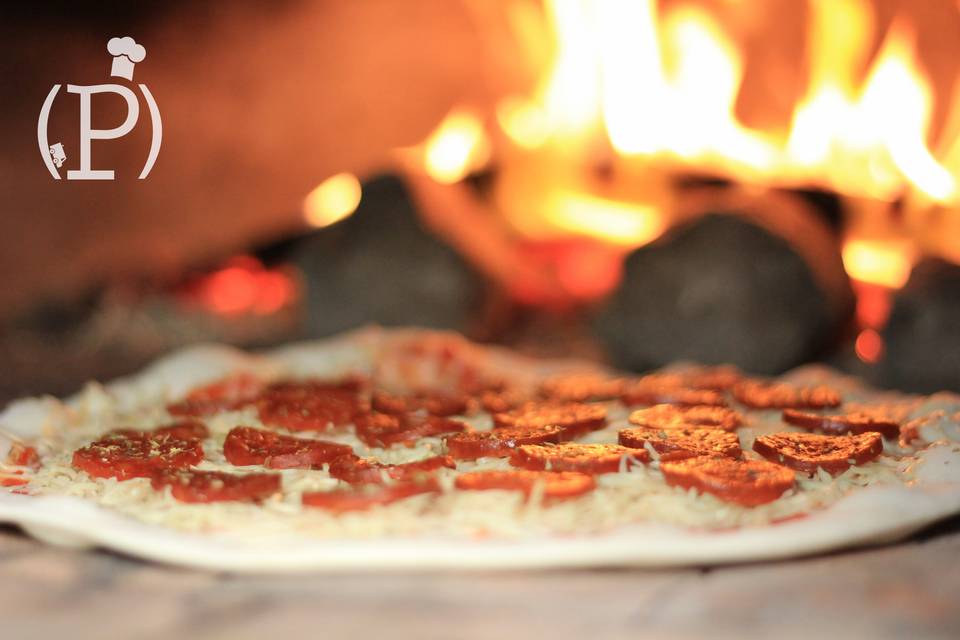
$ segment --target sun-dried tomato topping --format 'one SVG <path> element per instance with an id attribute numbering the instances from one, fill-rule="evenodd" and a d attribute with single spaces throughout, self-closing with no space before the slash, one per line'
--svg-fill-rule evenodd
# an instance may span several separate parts
<path id="1" fill-rule="evenodd" d="M 184 420 L 145 431 L 133 429 L 119 429 L 111 431 L 108 435 L 113 436 L 120 436 L 130 438 L 148 438 L 160 436 L 165 436 L 185 440 L 203 440 L 209 436 L 209 430 L 203 423 L 197 420 Z"/>
<path id="2" fill-rule="evenodd" d="M 578 497 L 593 490 L 596 484 L 592 476 L 584 473 L 568 471 L 559 472 L 522 470 L 486 470 L 463 473 L 454 480 L 456 488 L 462 490 L 501 490 L 521 492 L 528 497 L 538 485 L 542 487 L 544 499 L 562 499 Z"/>
<path id="3" fill-rule="evenodd" d="M 568 440 L 605 427 L 607 418 L 607 411 L 604 406 L 579 403 L 529 402 L 511 411 L 494 414 L 492 417 L 495 429 L 510 428 L 532 428 L 548 426 L 559 426 L 564 430 L 563 439 Z"/>
<path id="4" fill-rule="evenodd" d="M 739 383 L 733 387 L 733 394 L 737 401 L 751 408 L 760 409 L 809 408 L 816 409 L 840 406 L 842 399 L 840 394 L 832 388 L 823 385 L 815 386 L 796 386 L 785 383 L 748 380 Z"/>
<path id="5" fill-rule="evenodd" d="M 253 402 L 265 388 L 265 384 L 257 377 L 248 373 L 239 373 L 193 390 L 181 401 L 168 405 L 167 409 L 170 414 L 180 416 L 198 417 L 212 415 L 221 411 L 229 411 L 238 409 Z"/>
<path id="6" fill-rule="evenodd" d="M 549 400 L 560 402 L 581 402 L 611 400 L 619 397 L 623 382 L 619 379 L 606 377 L 593 373 L 560 375 L 549 378 L 542 383 L 539 390 L 541 396 Z"/>
<path id="7" fill-rule="evenodd" d="M 455 469 L 456 465 L 452 457 L 448 456 L 436 456 L 412 462 L 401 464 L 387 464 L 374 460 L 361 458 L 357 456 L 343 456 L 330 463 L 329 474 L 333 477 L 352 484 L 383 484 L 385 479 L 396 480 L 410 480 L 419 479 L 433 471 L 443 468 Z"/>
<path id="8" fill-rule="evenodd" d="M 900 435 L 900 424 L 895 421 L 873 417 L 864 413 L 852 413 L 841 415 L 824 415 L 792 409 L 784 409 L 782 416 L 784 422 L 810 430 L 819 430 L 829 434 L 840 435 L 849 433 L 858 434 L 873 432 L 881 433 L 885 438 L 894 439 Z"/>
<path id="9" fill-rule="evenodd" d="M 171 487 L 171 494 L 176 500 L 187 503 L 204 503 L 230 501 L 260 502 L 281 490 L 281 478 L 279 474 L 271 473 L 259 473 L 239 475 L 216 471 L 184 470 L 165 470 L 155 473 L 151 478 L 152 487 L 156 490 L 161 490 L 167 486 Z"/>
<path id="10" fill-rule="evenodd" d="M 7 464 L 15 466 L 34 467 L 38 466 L 40 462 L 39 454 L 34 447 L 17 442 L 13 442 L 10 447 L 6 460 Z"/>
<path id="11" fill-rule="evenodd" d="M 758 436 L 754 442 L 753 449 L 769 460 L 812 475 L 818 467 L 833 475 L 841 473 L 851 466 L 862 464 L 876 459 L 883 451 L 883 442 L 881 434 L 873 432 L 856 435 L 823 435 L 808 433 L 785 432 L 770 435 Z"/>
<path id="12" fill-rule="evenodd" d="M 620 397 L 621 402 L 627 406 L 669 404 L 688 406 L 712 406 L 723 407 L 727 404 L 722 393 L 707 389 L 697 389 L 683 386 L 681 376 L 672 381 L 657 374 L 653 374 L 624 384 Z"/>
<path id="13" fill-rule="evenodd" d="M 322 431 L 345 426 L 352 423 L 357 417 L 366 413 L 369 409 L 368 404 L 358 393 L 356 384 L 352 381 L 329 383 L 319 381 L 282 382 L 272 386 L 262 394 L 257 403 L 260 420 L 268 426 L 279 427 L 294 431 Z"/>
<path id="14" fill-rule="evenodd" d="M 473 460 L 483 457 L 506 457 L 518 446 L 529 444 L 557 443 L 563 438 L 564 430 L 557 425 L 539 427 L 495 429 L 491 431 L 469 432 L 448 436 L 445 440 L 448 453 L 456 459 Z"/>
<path id="15" fill-rule="evenodd" d="M 615 473 L 620 471 L 621 465 L 626 471 L 635 465 L 649 462 L 650 456 L 645 449 L 633 449 L 619 445 L 604 444 L 562 443 L 554 445 L 524 445 L 517 447 L 510 457 L 509 464 L 530 470 L 573 471 L 590 474 Z"/>
<path id="16" fill-rule="evenodd" d="M 693 488 L 701 493 L 709 493 L 724 501 L 751 507 L 771 502 L 777 499 L 794 486 L 794 472 L 781 466 L 763 460 L 736 460 L 721 456 L 697 457 L 671 462 L 663 462 L 660 468 L 668 485 L 689 489 Z"/>
<path id="17" fill-rule="evenodd" d="M 302 503 L 306 506 L 321 508 L 334 513 L 338 513 L 367 510 L 375 506 L 386 505 L 416 495 L 428 493 L 437 493 L 441 490 L 439 483 L 431 479 L 423 482 L 415 481 L 405 481 L 384 485 L 364 485 L 360 487 L 322 492 L 307 492 L 302 495 Z"/>
<path id="18" fill-rule="evenodd" d="M 696 456 L 720 455 L 737 459 L 742 453 L 737 435 L 732 433 L 716 429 L 693 428 L 665 429 L 654 429 L 638 427 L 619 430 L 618 442 L 622 445 L 633 448 L 645 448 L 646 443 L 659 453 L 661 460 L 676 460 Z"/>
<path id="19" fill-rule="evenodd" d="M 675 405 L 663 404 L 634 411 L 629 415 L 629 422 L 638 426 L 657 429 L 682 429 L 686 428 L 717 429 L 727 431 L 734 431 L 742 422 L 741 416 L 737 412 L 725 407 L 699 406 L 689 407 Z"/>
<path id="20" fill-rule="evenodd" d="M 457 415 L 465 415 L 468 411 L 470 398 L 466 395 L 437 392 L 422 391 L 409 395 L 397 395 L 377 390 L 372 397 L 372 408 L 376 411 L 389 414 L 400 415 L 422 411 L 434 416 L 447 417 Z"/>
<path id="21" fill-rule="evenodd" d="M 232 428 L 225 439 L 223 449 L 226 460 L 236 466 L 260 465 L 276 469 L 299 468 L 306 469 L 318 467 L 343 455 L 353 455 L 351 446 L 320 440 L 316 440 L 294 437 L 244 426 Z"/>
<path id="22" fill-rule="evenodd" d="M 423 437 L 434 437 L 446 434 L 464 432 L 469 428 L 461 421 L 435 416 L 429 416 L 378 414 L 369 414 L 356 418 L 356 436 L 368 446 L 385 448 L 400 444 L 411 446 Z"/>
<path id="23" fill-rule="evenodd" d="M 106 478 L 111 477 L 122 480 L 138 477 L 150 477 L 157 471 L 169 469 L 183 469 L 199 463 L 205 458 L 200 441 L 194 439 L 184 440 L 161 434 L 144 437 L 140 435 L 133 437 L 120 434 L 106 436 L 74 452 L 72 463 L 74 467 L 84 471 L 94 477 Z"/>
<path id="24" fill-rule="evenodd" d="M 29 484 L 29 479 L 21 476 L 13 475 L 0 475 L 0 486 L 5 487 L 10 487 L 21 486 Z"/>

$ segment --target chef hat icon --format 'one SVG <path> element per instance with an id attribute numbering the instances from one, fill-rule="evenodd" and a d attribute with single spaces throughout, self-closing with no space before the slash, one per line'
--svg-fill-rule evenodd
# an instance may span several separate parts
<path id="1" fill-rule="evenodd" d="M 146 49 L 141 45 L 136 43 L 132 37 L 127 36 L 122 38 L 114 37 L 108 41 L 107 49 L 110 54 L 114 56 L 111 72 L 112 76 L 122 77 L 132 81 L 135 63 L 142 61 L 146 55 Z"/>

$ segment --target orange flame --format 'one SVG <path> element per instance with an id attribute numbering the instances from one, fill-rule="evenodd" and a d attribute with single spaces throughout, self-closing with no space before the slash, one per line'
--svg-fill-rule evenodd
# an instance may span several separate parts
<path id="1" fill-rule="evenodd" d="M 876 22 L 867 0 L 810 0 L 809 47 L 810 78 L 805 97 L 798 103 L 787 135 L 747 129 L 733 113 L 743 77 L 742 50 L 705 9 L 689 4 L 676 5 L 659 17 L 655 0 L 620 2 L 609 0 L 547 0 L 547 14 L 558 43 L 553 68 L 534 96 L 525 101 L 512 97 L 497 114 L 505 135 L 523 149 L 552 144 L 568 152 L 604 129 L 614 150 L 622 156 L 664 155 L 749 179 L 758 177 L 785 184 L 820 184 L 849 194 L 892 199 L 910 191 L 932 202 L 959 202 L 956 174 L 960 173 L 960 143 L 941 145 L 940 161 L 927 144 L 932 101 L 930 83 L 918 65 L 913 30 L 902 21 L 894 22 L 862 83 L 857 73 L 866 63 Z"/>

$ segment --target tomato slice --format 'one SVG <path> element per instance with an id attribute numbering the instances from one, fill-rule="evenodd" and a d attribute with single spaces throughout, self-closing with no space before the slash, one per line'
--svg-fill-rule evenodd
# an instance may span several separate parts
<path id="1" fill-rule="evenodd" d="M 759 409 L 810 408 L 816 409 L 840 406 L 842 402 L 840 394 L 832 388 L 823 385 L 815 386 L 796 386 L 785 383 L 754 380 L 748 380 L 739 383 L 733 387 L 733 394 L 737 401 L 750 408 Z"/>
<path id="2" fill-rule="evenodd" d="M 615 473 L 620 471 L 621 465 L 627 470 L 635 465 L 649 462 L 650 456 L 645 449 L 633 449 L 619 445 L 604 444 L 562 443 L 554 445 L 522 445 L 516 448 L 510 457 L 509 464 L 530 470 L 573 471 L 589 474 Z"/>
<path id="3" fill-rule="evenodd" d="M 258 473 L 241 475 L 215 471 L 185 470 L 162 470 L 152 475 L 151 480 L 152 487 L 157 490 L 161 490 L 165 487 L 171 487 L 171 494 L 176 500 L 187 503 L 205 503 L 229 501 L 252 502 L 260 502 L 281 490 L 281 478 L 279 474 L 271 473 Z"/>
<path id="4" fill-rule="evenodd" d="M 883 451 L 883 442 L 881 434 L 874 432 L 845 436 L 805 433 L 786 432 L 769 435 L 759 436 L 754 441 L 753 450 L 769 460 L 812 475 L 820 467 L 832 475 L 840 474 L 851 466 L 862 464 L 876 459 Z"/>
<path id="5" fill-rule="evenodd" d="M 464 432 L 469 428 L 462 422 L 436 416 L 424 416 L 380 414 L 368 414 L 356 420 L 357 437 L 368 446 L 385 448 L 400 444 L 411 446 L 423 437 L 433 437 L 445 434 Z"/>
<path id="6" fill-rule="evenodd" d="M 304 469 L 317 468 L 344 455 L 352 455 L 353 451 L 350 446 L 321 440 L 314 440 L 283 435 L 250 427 L 240 426 L 230 430 L 224 442 L 224 455 L 229 463 L 237 466 L 260 465 L 276 469 L 299 468 Z"/>
<path id="7" fill-rule="evenodd" d="M 443 468 L 448 468 L 452 469 L 456 467 L 455 461 L 449 456 L 436 456 L 417 461 L 401 464 L 387 464 L 374 460 L 360 458 L 356 456 L 343 456 L 330 463 L 329 474 L 333 477 L 352 484 L 383 484 L 386 478 L 392 480 L 413 480 L 424 477 L 433 471 Z"/>
<path id="8" fill-rule="evenodd" d="M 180 416 L 199 417 L 212 415 L 221 411 L 235 410 L 253 402 L 265 388 L 264 383 L 257 377 L 248 373 L 239 373 L 204 386 L 199 387 L 193 390 L 181 401 L 168 405 L 167 410 L 172 415 Z"/>
<path id="9" fill-rule="evenodd" d="M 203 460 L 204 456 L 200 441 L 179 439 L 164 434 L 145 437 L 118 434 L 106 436 L 74 452 L 72 465 L 94 477 L 105 478 L 111 477 L 122 480 L 138 477 L 150 477 L 157 471 L 169 469 L 183 469 L 197 464 Z"/>
<path id="10" fill-rule="evenodd" d="M 564 499 L 578 497 L 591 491 L 597 486 L 592 476 L 584 473 L 569 471 L 554 472 L 550 471 L 510 470 L 487 470 L 463 473 L 456 478 L 455 485 L 457 489 L 469 491 L 495 490 L 518 491 L 528 497 L 539 484 L 543 487 L 543 498 L 548 499 Z"/>
<path id="11" fill-rule="evenodd" d="M 794 471 L 763 460 L 736 460 L 722 456 L 709 457 L 696 457 L 674 462 L 663 462 L 660 467 L 667 484 L 687 489 L 692 488 L 701 493 L 709 493 L 724 501 L 748 507 L 752 507 L 774 501 L 795 485 Z"/>
<path id="12" fill-rule="evenodd" d="M 302 502 L 304 506 L 316 507 L 335 513 L 340 513 L 367 510 L 375 506 L 387 505 L 412 496 L 428 493 L 440 493 L 440 486 L 435 480 L 422 482 L 405 481 L 387 485 L 368 485 L 358 488 L 344 489 L 322 492 L 307 492 L 302 495 Z"/>
<path id="13" fill-rule="evenodd" d="M 511 411 L 493 414 L 494 429 L 514 428 L 527 429 L 551 426 L 557 426 L 563 429 L 562 439 L 567 440 L 579 437 L 589 432 L 605 428 L 607 420 L 606 406 L 573 402 L 564 403 L 550 402 L 529 402 Z"/>
<path id="14" fill-rule="evenodd" d="M 742 421 L 741 417 L 737 412 L 725 407 L 707 406 L 695 406 L 689 407 L 666 404 L 661 404 L 644 409 L 636 410 L 629 415 L 629 422 L 642 427 L 657 429 L 682 429 L 686 428 L 717 429 L 727 431 L 732 431 L 739 427 Z"/>
<path id="15" fill-rule="evenodd" d="M 621 445 L 633 448 L 645 448 L 646 443 L 659 453 L 661 460 L 676 460 L 689 457 L 719 455 L 738 459 L 742 453 L 737 434 L 715 429 L 686 428 L 670 429 L 652 429 L 639 427 L 620 430 L 618 440 Z"/>
<path id="16" fill-rule="evenodd" d="M 782 416 L 784 422 L 810 430 L 819 430 L 829 434 L 840 435 L 849 433 L 858 434 L 870 432 L 877 432 L 889 439 L 896 439 L 900 433 L 900 424 L 895 421 L 876 418 L 863 413 L 852 413 L 841 415 L 824 415 L 792 409 L 784 409 Z"/>
<path id="17" fill-rule="evenodd" d="M 549 442 L 555 443 L 560 442 L 565 432 L 560 426 L 545 426 L 532 428 L 513 428 L 495 429 L 491 431 L 469 432 L 448 436 L 445 440 L 448 453 L 456 459 L 467 460 L 473 460 L 484 457 L 508 457 L 516 447 L 527 444 L 541 444 Z"/>

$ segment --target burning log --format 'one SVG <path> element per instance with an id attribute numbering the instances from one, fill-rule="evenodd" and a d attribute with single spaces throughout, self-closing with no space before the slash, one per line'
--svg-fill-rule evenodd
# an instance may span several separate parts
<path id="1" fill-rule="evenodd" d="M 305 276 L 308 333 L 312 336 L 323 336 L 371 323 L 393 326 L 413 325 L 467 331 L 480 297 L 481 280 L 459 254 L 423 227 L 402 183 L 394 178 L 379 178 L 364 185 L 364 197 L 356 213 L 335 225 L 321 229 L 300 243 L 291 258 Z"/>
<path id="2" fill-rule="evenodd" d="M 877 365 L 876 380 L 883 385 L 923 393 L 930 393 L 945 389 L 960 390 L 960 352 L 956 348 L 960 341 L 960 266 L 937 258 L 927 258 L 916 264 L 907 283 L 895 296 L 889 321 L 882 333 L 886 351 L 884 359 Z"/>
<path id="3" fill-rule="evenodd" d="M 625 261 L 623 283 L 596 319 L 595 328 L 617 366 L 642 371 L 684 358 L 709 363 L 733 363 L 751 372 L 776 373 L 811 359 L 835 337 L 850 314 L 852 297 L 833 230 L 814 214 L 811 200 L 785 193 L 770 192 L 758 199 L 724 195 L 694 198 L 680 217 L 690 219 L 656 242 L 636 250 Z M 711 214 L 693 217 L 696 207 Z"/>

